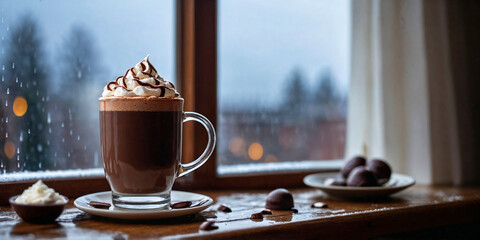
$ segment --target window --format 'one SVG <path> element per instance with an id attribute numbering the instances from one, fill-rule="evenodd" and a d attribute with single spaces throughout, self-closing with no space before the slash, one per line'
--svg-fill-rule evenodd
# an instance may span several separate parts
<path id="1" fill-rule="evenodd" d="M 218 143 L 214 157 L 190 176 L 176 182 L 177 188 L 202 187 L 219 187 L 217 176 L 219 172 L 225 187 L 299 186 L 304 175 L 319 168 L 326 169 L 339 168 L 337 159 L 342 158 L 345 129 L 346 95 L 348 89 L 350 1 L 249 1 L 182 0 L 178 1 L 142 1 L 140 5 L 112 1 L 63 3 L 31 0 L 13 5 L 2 2 L 2 22 L 0 26 L 2 37 L 0 64 L 6 68 L 1 72 L 4 82 L 0 82 L 0 120 L 0 135 L 8 134 L 8 138 L 0 138 L 1 176 L 18 175 L 29 171 L 68 169 L 84 169 L 75 172 L 76 176 L 83 176 L 94 167 L 93 175 L 100 176 L 102 172 L 99 151 L 97 99 L 104 84 L 119 75 L 118 69 L 126 69 L 148 52 L 152 54 L 152 60 L 166 79 L 174 80 L 185 100 L 185 109 L 202 113 L 217 126 Z M 5 47 L 20 39 L 9 35 L 19 26 L 22 19 L 36 26 L 37 42 L 42 47 L 34 59 L 42 57 L 35 68 L 9 56 L 10 47 Z M 186 126 L 184 142 L 184 157 L 188 160 L 200 155 L 206 143 L 203 128 Z M 295 98 L 277 97 L 282 91 L 288 91 L 293 86 L 301 86 L 296 90 L 307 93 L 301 100 L 307 108 L 299 108 Z M 90 68 L 59 59 L 68 59 L 90 51 L 96 64 L 90 64 Z M 22 117 L 15 116 L 12 107 L 18 94 L 23 96 L 28 108 Z M 27 79 L 39 81 L 40 72 L 46 89 L 37 93 L 26 87 Z M 34 126 L 28 114 L 32 114 L 32 106 L 38 113 L 42 131 L 38 131 L 38 123 Z M 80 91 L 79 84 L 75 79 L 84 79 L 93 87 L 88 91 Z M 97 177 L 95 185 L 99 191 L 109 187 L 103 177 Z M 249 90 L 235 81 L 244 81 L 261 85 Z M 43 158 L 25 161 L 29 150 Z M 28 76 L 12 77 L 21 67 Z M 155 14 L 145 14 L 145 7 L 159 9 Z M 249 178 L 251 171 L 263 171 L 258 177 Z M 331 143 L 333 151 L 327 152 L 323 142 Z M 302 170 L 297 174 L 284 173 L 291 169 Z M 281 171 L 265 175 L 267 168 Z M 291 108 L 305 115 L 288 113 Z M 78 50 L 82 44 L 93 50 Z M 35 134 L 40 140 L 26 141 Z M 287 174 L 289 178 L 278 178 L 278 174 Z M 150 28 L 137 28 L 146 22 Z M 240 93 L 248 94 L 244 97 L 233 96 Z M 110 9 L 107 14 L 103 10 L 107 5 Z M 77 188 L 72 194 L 82 194 Z M 319 90 L 331 89 L 323 94 Z M 317 141 L 323 146 L 317 149 Z M 80 117 L 83 124 L 77 124 Z M 229 175 L 240 173 L 239 177 Z M 292 35 L 290 39 L 283 38 Z"/>
<path id="2" fill-rule="evenodd" d="M 46 1 L 31 0 L 17 2 L 1 1 L 0 46 L 0 103 L 0 171 L 2 178 L 19 176 L 23 178 L 33 172 L 48 170 L 69 170 L 74 175 L 103 174 L 99 140 L 98 99 L 106 83 L 114 79 L 150 52 L 152 61 L 165 79 L 175 81 L 174 60 L 174 26 L 175 22 L 174 1 L 160 1 L 146 0 L 133 4 L 129 1 L 104 0 L 100 1 Z M 66 172 L 56 172 L 53 176 L 70 175 Z M 145 13 L 152 10 L 152 14 Z"/>
<path id="3" fill-rule="evenodd" d="M 344 158 L 347 102 L 350 56 L 350 2 L 346 0 L 340 1 L 323 0 L 319 1 L 304 0 L 300 1 L 257 1 L 231 0 L 218 2 L 218 44 L 218 110 L 217 129 L 218 137 L 217 154 L 218 174 L 228 174 L 338 167 L 339 161 L 331 161 Z"/>

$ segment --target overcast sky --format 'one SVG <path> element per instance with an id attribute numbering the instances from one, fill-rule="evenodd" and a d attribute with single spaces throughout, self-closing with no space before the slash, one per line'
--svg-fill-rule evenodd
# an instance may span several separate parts
<path id="1" fill-rule="evenodd" d="M 325 69 L 329 69 L 344 90 L 348 86 L 350 55 L 350 2 L 346 0 L 304 0 L 298 1 L 288 0 L 219 0 L 218 8 L 218 38 L 219 90 L 220 104 L 231 104 L 243 102 L 259 102 L 267 104 L 275 104 L 281 96 L 285 81 L 295 67 L 302 71 L 309 82 L 309 86 L 314 87 L 319 74 Z M 165 79 L 174 80 L 175 49 L 174 40 L 175 6 L 173 0 L 156 1 L 152 0 L 130 1 L 100 0 L 67 1 L 57 0 L 0 0 L 1 16 L 0 33 L 4 39 L 8 34 L 7 28 L 13 27 L 21 15 L 30 14 L 38 21 L 44 40 L 48 61 L 52 63 L 59 47 L 73 25 L 83 25 L 90 30 L 99 51 L 99 61 L 105 68 L 105 73 L 99 73 L 105 83 L 122 74 L 150 52 L 151 61 Z M 4 48 L 6 40 L 1 40 L 0 48 Z"/>

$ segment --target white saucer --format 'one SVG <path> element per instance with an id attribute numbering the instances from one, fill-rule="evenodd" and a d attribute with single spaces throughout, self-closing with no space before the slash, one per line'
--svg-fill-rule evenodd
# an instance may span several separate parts
<path id="1" fill-rule="evenodd" d="M 111 197 L 111 191 L 106 191 L 85 195 L 74 200 L 74 205 L 81 210 L 93 215 L 111 218 L 122 219 L 137 220 L 156 219 L 169 218 L 187 215 L 199 212 L 209 207 L 213 202 L 212 198 L 207 196 L 195 193 L 179 191 L 171 191 L 171 202 L 188 201 L 193 201 L 193 207 L 175 209 L 143 210 L 132 210 L 115 207 L 113 206 Z M 89 204 L 90 201 L 96 201 L 110 203 L 112 206 L 108 209 L 103 209 L 91 207 Z M 205 200 L 203 204 L 195 206 L 195 202 L 200 200 Z"/>
<path id="2" fill-rule="evenodd" d="M 407 188 L 415 184 L 415 179 L 411 176 L 395 173 L 393 173 L 389 181 L 385 185 L 377 187 L 361 187 L 341 186 L 337 186 L 325 185 L 325 180 L 329 178 L 339 178 L 339 173 L 318 173 L 312 174 L 306 176 L 303 180 L 306 185 L 319 189 L 331 196 L 335 197 L 346 198 L 356 198 L 373 197 L 386 196 L 398 192 Z"/>

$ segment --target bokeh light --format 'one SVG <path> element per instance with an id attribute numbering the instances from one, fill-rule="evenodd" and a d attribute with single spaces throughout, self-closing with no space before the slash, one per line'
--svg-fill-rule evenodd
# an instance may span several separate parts
<path id="1" fill-rule="evenodd" d="M 6 157 L 10 159 L 14 157 L 15 153 L 15 147 L 14 143 L 10 142 L 12 141 L 7 141 L 5 144 L 4 148 L 4 152 L 6 156 Z"/>
<path id="2" fill-rule="evenodd" d="M 231 139 L 229 143 L 229 149 L 232 153 L 234 155 L 237 157 L 243 156 L 246 152 L 246 143 L 244 139 L 240 137 L 235 137 Z"/>
<path id="3" fill-rule="evenodd" d="M 25 98 L 21 96 L 19 96 L 15 98 L 13 105 L 13 111 L 15 115 L 19 117 L 23 116 L 27 112 L 27 108 L 28 108 L 27 102 Z"/>
<path id="4" fill-rule="evenodd" d="M 248 154 L 250 158 L 251 159 L 255 161 L 256 161 L 262 158 L 263 154 L 263 148 L 261 144 L 256 142 L 255 142 L 251 144 L 248 149 Z"/>

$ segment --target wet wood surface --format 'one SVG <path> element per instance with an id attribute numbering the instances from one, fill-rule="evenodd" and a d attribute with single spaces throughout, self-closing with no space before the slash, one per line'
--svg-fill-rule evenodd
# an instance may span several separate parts
<path id="1" fill-rule="evenodd" d="M 366 238 L 454 224 L 466 223 L 480 220 L 480 188 L 433 187 L 417 185 L 384 199 L 355 201 L 330 198 L 318 190 L 308 188 L 292 189 L 298 214 L 291 211 L 273 211 L 273 215 L 264 215 L 264 219 L 256 220 L 250 219 L 250 215 L 264 209 L 265 200 L 269 190 L 240 191 L 198 191 L 196 192 L 210 196 L 215 200 L 214 205 L 200 213 L 176 218 L 151 221 L 134 221 L 116 220 L 92 216 L 77 209 L 70 202 L 65 211 L 54 224 L 38 225 L 23 222 L 8 206 L 0 207 L 0 239 L 16 238 L 21 239 L 55 238 L 78 239 L 142 239 L 153 238 L 178 239 L 284 239 L 299 238 L 303 239 L 336 238 L 344 239 L 359 238 Z M 199 225 L 205 220 L 214 221 L 219 228 L 211 231 L 198 230 Z M 226 204 L 233 210 L 229 213 L 216 211 L 219 204 Z M 326 203 L 328 208 L 312 208 L 311 204 L 320 201 Z"/>

